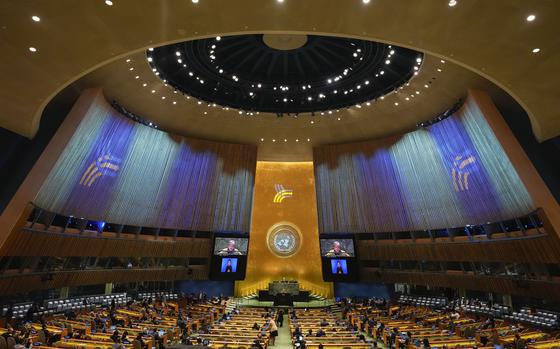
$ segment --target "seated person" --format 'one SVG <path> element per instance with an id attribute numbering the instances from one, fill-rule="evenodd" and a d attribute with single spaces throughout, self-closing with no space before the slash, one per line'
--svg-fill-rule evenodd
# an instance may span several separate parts
<path id="1" fill-rule="evenodd" d="M 321 328 L 317 331 L 316 336 L 317 337 L 322 337 L 326 336 L 326 332 Z"/>
<path id="2" fill-rule="evenodd" d="M 330 325 L 329 324 L 326 319 L 323 319 L 320 324 L 321 327 L 325 327 Z"/>

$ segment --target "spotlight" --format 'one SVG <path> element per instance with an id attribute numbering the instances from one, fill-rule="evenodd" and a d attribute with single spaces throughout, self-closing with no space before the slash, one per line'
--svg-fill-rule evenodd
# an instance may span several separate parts
<path id="1" fill-rule="evenodd" d="M 454 7 L 457 3 L 457 0 L 450 0 L 448 4 L 450 7 Z"/>
<path id="2" fill-rule="evenodd" d="M 108 6 L 112 6 L 113 4 L 114 3 L 110 0 L 105 0 L 105 4 Z"/>
<path id="3" fill-rule="evenodd" d="M 539 53 L 540 52 L 540 48 L 534 48 L 532 51 L 532 53 Z"/>
<path id="4" fill-rule="evenodd" d="M 29 51 L 34 53 L 38 51 L 37 50 L 35 47 L 29 47 Z"/>
<path id="5" fill-rule="evenodd" d="M 34 22 L 38 22 L 40 21 L 40 17 L 35 15 L 31 17 Z"/>
<path id="6" fill-rule="evenodd" d="M 533 14 L 530 15 L 525 19 L 529 22 L 531 22 L 535 20 L 536 18 L 537 17 Z"/>

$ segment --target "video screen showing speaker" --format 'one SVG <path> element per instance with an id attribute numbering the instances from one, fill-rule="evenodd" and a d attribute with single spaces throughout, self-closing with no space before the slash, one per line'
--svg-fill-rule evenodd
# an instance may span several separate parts
<path id="1" fill-rule="evenodd" d="M 248 238 L 228 237 L 216 237 L 214 245 L 214 255 L 219 256 L 246 256 L 248 248 Z"/>
<path id="2" fill-rule="evenodd" d="M 353 239 L 343 238 L 345 239 L 335 239 L 330 238 L 326 239 L 320 239 L 321 256 L 328 258 L 351 258 L 355 257 L 354 247 L 354 243 Z"/>
<path id="3" fill-rule="evenodd" d="M 246 236 L 232 235 L 225 235 L 219 236 L 214 237 L 213 255 L 211 259 L 210 272 L 210 280 L 243 280 L 245 277 L 247 258 L 248 244 L 248 239 Z"/>
<path id="4" fill-rule="evenodd" d="M 236 273 L 237 271 L 238 258 L 236 258 L 224 257 L 223 259 L 222 257 L 221 268 L 221 273 Z"/>
<path id="5" fill-rule="evenodd" d="M 340 282 L 358 281 L 358 275 L 357 260 L 354 245 L 354 239 L 347 234 L 338 236 L 325 234 L 320 236 L 320 245 L 323 277 L 324 281 L 333 282 L 341 281 Z"/>
<path id="6" fill-rule="evenodd" d="M 337 275 L 347 275 L 348 273 L 347 261 L 343 259 L 332 259 L 330 260 L 331 264 L 331 270 L 332 274 Z"/>

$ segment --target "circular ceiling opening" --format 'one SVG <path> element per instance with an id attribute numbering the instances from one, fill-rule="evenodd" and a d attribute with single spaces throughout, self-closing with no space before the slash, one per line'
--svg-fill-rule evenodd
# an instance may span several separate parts
<path id="1" fill-rule="evenodd" d="M 263 39 L 264 43 L 271 48 L 284 51 L 290 50 L 294 50 L 304 46 L 307 42 L 307 35 L 273 34 L 264 34 Z"/>
<path id="2" fill-rule="evenodd" d="M 305 35 L 237 35 L 190 41 L 149 49 L 146 53 L 153 70 L 165 83 L 184 93 L 211 104 L 239 109 L 248 112 L 271 112 L 280 116 L 284 114 L 335 110 L 374 100 L 403 86 L 421 69 L 423 54 L 413 50 L 371 41 L 337 37 Z"/>

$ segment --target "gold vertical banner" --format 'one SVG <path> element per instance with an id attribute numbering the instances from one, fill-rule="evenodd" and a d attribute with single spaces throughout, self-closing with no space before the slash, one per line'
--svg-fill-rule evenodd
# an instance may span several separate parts
<path id="1" fill-rule="evenodd" d="M 323 282 L 319 241 L 317 210 L 313 166 L 313 162 L 265 162 L 261 161 L 257 163 L 247 268 L 245 280 L 236 282 L 235 295 L 239 297 L 255 294 L 261 289 L 267 289 L 269 282 L 285 278 L 299 281 L 302 288 L 320 296 L 333 297 L 333 288 L 332 283 Z"/>

